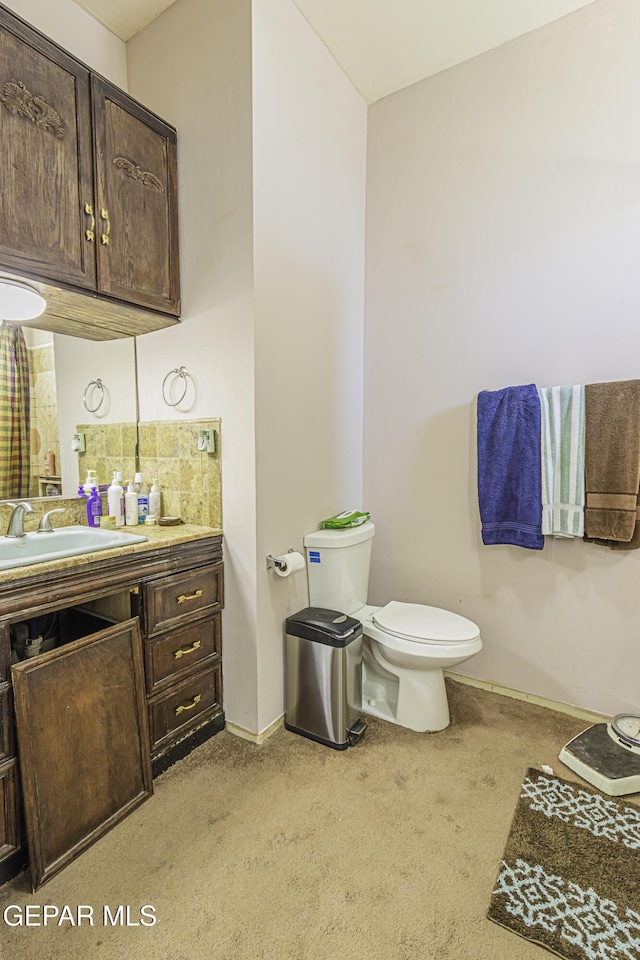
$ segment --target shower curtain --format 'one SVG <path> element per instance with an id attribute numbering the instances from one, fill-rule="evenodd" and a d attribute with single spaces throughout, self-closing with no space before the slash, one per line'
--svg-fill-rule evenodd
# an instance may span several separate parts
<path id="1" fill-rule="evenodd" d="M 28 353 L 22 329 L 4 321 L 0 325 L 0 499 L 26 498 L 29 494 L 30 472 L 30 402 Z"/>

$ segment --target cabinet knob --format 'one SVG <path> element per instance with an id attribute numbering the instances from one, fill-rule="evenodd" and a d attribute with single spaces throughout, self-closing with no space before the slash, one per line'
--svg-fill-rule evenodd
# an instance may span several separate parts
<path id="1" fill-rule="evenodd" d="M 101 236 L 101 241 L 103 245 L 109 245 L 110 241 L 110 229 L 111 231 L 109 214 L 107 208 L 101 208 L 101 217 L 104 222 L 105 220 L 105 230 Z"/>
<path id="2" fill-rule="evenodd" d="M 91 217 L 90 227 L 86 229 L 85 234 L 86 240 L 90 242 L 95 242 L 95 218 L 93 205 L 86 203 L 84 205 L 84 213 Z"/>

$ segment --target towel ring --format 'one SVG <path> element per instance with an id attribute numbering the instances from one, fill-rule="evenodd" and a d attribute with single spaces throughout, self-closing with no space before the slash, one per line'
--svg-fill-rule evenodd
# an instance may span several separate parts
<path id="1" fill-rule="evenodd" d="M 188 383 L 186 367 L 184 365 L 170 371 L 165 377 L 162 384 L 162 397 L 165 404 L 171 407 L 175 407 L 181 403 L 186 395 Z M 172 402 L 166 398 L 166 388 L 167 380 L 172 376 L 181 377 L 184 382 L 184 387 L 181 395 L 176 401 Z"/>
<path id="2" fill-rule="evenodd" d="M 98 379 L 90 381 L 84 392 L 83 399 L 83 403 L 86 409 L 90 413 L 96 413 L 99 409 L 103 402 L 105 397 L 105 389 L 102 381 L 99 377 Z M 93 394 L 96 390 L 100 390 L 99 399 L 97 405 L 93 407 L 89 406 L 87 401 L 88 395 Z"/>

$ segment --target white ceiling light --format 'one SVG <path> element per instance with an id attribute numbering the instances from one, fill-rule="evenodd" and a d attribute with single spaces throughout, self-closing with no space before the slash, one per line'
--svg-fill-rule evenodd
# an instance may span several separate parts
<path id="1" fill-rule="evenodd" d="M 34 288 L 23 282 L 4 279 L 0 279 L 0 320 L 14 321 L 18 322 L 31 320 L 36 318 L 42 314 L 46 307 L 46 301 Z"/>

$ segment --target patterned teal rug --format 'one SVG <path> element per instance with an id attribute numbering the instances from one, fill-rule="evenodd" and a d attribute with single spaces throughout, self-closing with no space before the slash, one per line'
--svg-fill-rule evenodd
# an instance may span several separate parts
<path id="1" fill-rule="evenodd" d="M 640 806 L 607 797 L 593 789 L 530 769 L 522 787 L 488 912 L 489 919 L 567 960 L 640 960 Z"/>

